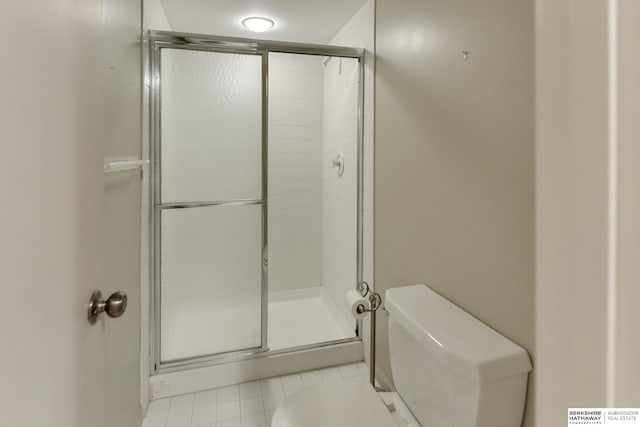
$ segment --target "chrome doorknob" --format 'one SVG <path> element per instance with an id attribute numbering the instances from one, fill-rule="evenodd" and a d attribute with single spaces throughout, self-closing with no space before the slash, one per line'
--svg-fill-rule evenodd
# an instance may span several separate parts
<path id="1" fill-rule="evenodd" d="M 99 291 L 94 291 L 90 298 L 88 312 L 88 320 L 91 325 L 95 324 L 99 316 L 102 312 L 106 312 L 109 317 L 114 318 L 120 317 L 126 310 L 127 304 L 127 296 L 124 292 L 118 291 L 113 293 L 105 300 L 102 299 L 102 293 Z"/>

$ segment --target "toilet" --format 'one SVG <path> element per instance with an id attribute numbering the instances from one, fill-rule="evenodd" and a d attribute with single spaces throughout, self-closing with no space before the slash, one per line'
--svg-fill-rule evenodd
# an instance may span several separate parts
<path id="1" fill-rule="evenodd" d="M 292 393 L 279 406 L 272 419 L 271 427 L 395 427 L 399 426 L 424 427 L 520 427 L 525 403 L 528 373 L 531 369 L 531 362 L 525 350 L 442 297 L 424 284 L 388 289 L 385 295 L 385 305 L 389 313 L 389 343 L 392 374 L 397 393 L 377 393 L 367 382 L 350 380 L 322 383 Z"/>

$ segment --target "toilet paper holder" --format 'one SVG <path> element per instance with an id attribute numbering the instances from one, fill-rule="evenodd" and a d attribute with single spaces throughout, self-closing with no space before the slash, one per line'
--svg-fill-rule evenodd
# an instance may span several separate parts
<path id="1" fill-rule="evenodd" d="M 367 309 L 364 305 L 360 305 L 356 308 L 359 315 L 365 312 L 374 312 L 378 310 L 382 305 L 382 299 L 379 293 L 372 292 L 370 286 L 366 281 L 361 281 L 358 285 L 357 289 L 360 293 L 363 298 L 368 297 L 370 304 L 370 309 Z"/>

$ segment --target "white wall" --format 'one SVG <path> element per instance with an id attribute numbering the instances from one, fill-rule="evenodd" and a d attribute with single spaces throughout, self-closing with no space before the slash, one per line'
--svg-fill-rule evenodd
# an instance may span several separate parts
<path id="1" fill-rule="evenodd" d="M 372 51 L 373 45 L 372 21 L 375 5 L 373 1 L 366 1 L 360 8 L 338 31 L 327 44 L 337 46 L 343 46 L 359 48 L 365 48 Z"/>
<path id="2" fill-rule="evenodd" d="M 566 407 L 605 407 L 607 391 L 607 218 L 608 140 L 607 33 L 607 2 L 591 2 L 583 7 L 572 8 L 569 1 L 537 1 L 540 15 L 537 24 L 537 43 L 536 212 L 536 367 L 538 383 L 536 417 L 538 425 L 560 426 L 566 424 Z"/>
<path id="3" fill-rule="evenodd" d="M 538 0 L 536 75 L 537 90 L 536 155 L 536 360 L 537 380 L 535 417 L 538 426 L 565 426 L 567 407 L 635 407 L 640 399 L 638 386 L 640 350 L 637 302 L 639 296 L 637 255 L 640 247 L 638 185 L 640 181 L 638 159 L 640 79 L 638 73 L 638 23 L 640 19 L 640 6 L 634 0 L 577 2 L 568 0 Z"/>
<path id="4" fill-rule="evenodd" d="M 388 288 L 416 283 L 425 283 L 476 317 L 527 349 L 534 361 L 534 131 L 534 0 L 377 0 L 376 5 L 376 53 L 375 266 L 376 289 L 382 293 Z M 378 378 L 390 380 L 386 317 L 378 315 Z M 528 407 L 524 425 L 532 427 L 532 410 Z M 462 50 L 470 51 L 468 61 L 464 59 Z"/>
<path id="5" fill-rule="evenodd" d="M 171 31 L 172 29 L 160 0 L 143 0 L 143 4 L 145 25 L 144 29 L 160 30 Z"/>
<path id="6" fill-rule="evenodd" d="M 321 248 L 323 227 L 322 220 L 322 104 L 323 90 L 322 57 L 273 53 L 269 59 L 269 213 L 269 292 L 321 286 L 322 253 Z"/>
<path id="7" fill-rule="evenodd" d="M 640 158 L 640 122 L 638 118 L 640 110 L 640 47 L 640 3 L 634 0 L 620 0 L 617 18 L 619 43 L 617 47 L 618 109 L 617 129 L 618 135 L 618 214 L 617 251 L 618 263 L 616 295 L 616 305 L 615 332 L 615 379 L 612 397 L 615 405 L 622 407 L 635 407 L 640 400 L 640 393 L 637 380 L 640 376 L 640 336 L 637 332 L 637 326 L 640 322 L 637 305 L 640 300 L 640 271 L 637 261 L 640 250 L 640 236 L 638 219 L 640 218 L 640 192 L 637 187 L 640 180 L 638 162 Z"/>

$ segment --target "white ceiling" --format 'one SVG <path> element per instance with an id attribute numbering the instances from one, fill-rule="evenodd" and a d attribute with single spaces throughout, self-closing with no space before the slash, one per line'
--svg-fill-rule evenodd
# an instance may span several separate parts
<path id="1" fill-rule="evenodd" d="M 238 37 L 322 44 L 327 43 L 338 31 L 362 6 L 367 0 L 160 0 L 173 31 Z M 270 18 L 276 22 L 275 28 L 263 33 L 253 33 L 242 26 L 240 21 L 247 16 L 264 16 Z"/>

